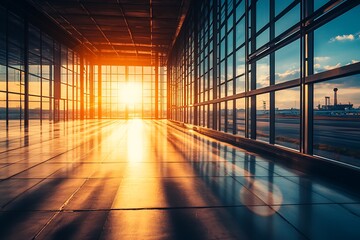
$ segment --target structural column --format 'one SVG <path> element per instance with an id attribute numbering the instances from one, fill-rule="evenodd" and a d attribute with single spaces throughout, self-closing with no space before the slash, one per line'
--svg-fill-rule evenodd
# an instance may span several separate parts
<path id="1" fill-rule="evenodd" d="M 213 57 L 213 64 L 212 62 L 213 70 L 213 99 L 217 99 L 218 98 L 217 94 L 218 86 L 218 73 L 217 69 L 218 63 L 218 40 L 217 42 L 218 36 L 218 8 L 217 4 L 213 6 Z M 211 127 L 215 130 L 218 130 L 218 103 L 213 103 L 213 107 L 212 118 L 213 126 Z"/>
<path id="2" fill-rule="evenodd" d="M 275 93 L 276 92 L 272 91 L 268 94 L 270 95 L 269 113 L 269 143 L 271 144 L 275 144 L 275 120 L 276 122 L 275 115 Z M 275 14 L 275 0 L 270 0 L 270 41 L 272 41 L 275 37 L 275 20 L 274 22 Z M 270 86 L 275 85 L 275 52 L 271 52 L 273 53 L 270 53 Z"/>
<path id="3" fill-rule="evenodd" d="M 83 56 L 80 56 L 80 119 L 83 120 L 85 115 L 85 104 L 84 87 L 85 81 L 84 83 L 85 76 L 84 61 Z"/>
<path id="4" fill-rule="evenodd" d="M 54 90 L 54 112 L 53 116 L 54 122 L 58 122 L 60 119 L 60 108 L 61 88 L 61 51 L 59 43 L 55 43 L 54 50 L 54 86 L 53 84 Z"/>
<path id="5" fill-rule="evenodd" d="M 252 139 L 256 139 L 256 110 L 257 112 L 256 105 L 256 95 L 250 97 L 250 134 Z M 256 14 L 251 14 L 250 24 L 251 32 L 251 36 L 244 41 L 248 42 L 250 38 L 252 39 L 251 44 L 251 53 L 255 52 L 256 48 Z M 247 78 L 250 82 L 249 87 L 251 88 L 248 90 L 255 90 L 256 88 L 256 82 L 257 78 L 256 73 L 256 63 L 254 60 L 250 63 L 251 65 L 251 79 Z M 252 13 L 256 13 L 256 2 L 252 0 L 251 7 L 251 11 Z M 248 14 L 247 13 L 247 18 L 249 18 Z M 245 10 L 248 12 L 248 9 Z"/>
<path id="6" fill-rule="evenodd" d="M 157 51 L 155 54 L 155 118 L 158 119 L 159 117 L 159 57 Z"/>
<path id="7" fill-rule="evenodd" d="M 194 18 L 194 22 L 193 20 L 194 28 L 194 77 L 194 120 L 193 124 L 198 126 L 199 122 L 199 118 L 198 113 L 199 106 L 197 106 L 198 102 L 198 83 L 199 79 L 198 74 L 199 69 L 198 62 L 198 52 L 199 48 L 198 43 L 198 5 L 198 1 L 194 1 L 194 8 L 193 6 L 194 12 L 193 16 Z"/>
<path id="8" fill-rule="evenodd" d="M 94 82 L 94 66 L 91 62 L 89 70 L 89 81 L 90 93 L 89 91 L 90 97 L 90 104 L 90 119 L 94 119 L 95 113 L 95 99 Z"/>
<path id="9" fill-rule="evenodd" d="M 24 125 L 25 129 L 28 128 L 29 124 L 29 42 L 28 25 L 28 21 L 26 16 L 24 19 L 24 73 L 25 71 L 24 78 L 24 88 L 25 86 L 24 93 Z"/>
<path id="10" fill-rule="evenodd" d="M 102 117 L 102 66 L 100 65 L 96 66 L 98 67 L 98 118 L 101 119 Z"/>
<path id="11" fill-rule="evenodd" d="M 301 140 L 301 144 L 300 148 L 302 153 L 313 155 L 313 83 L 306 84 L 305 81 L 306 77 L 313 74 L 313 63 L 314 53 L 313 32 L 309 33 L 305 32 L 305 23 L 302 23 L 301 30 L 301 72 L 302 70 L 301 79 Z M 313 13 L 313 1 L 308 0 L 301 2 L 302 10 L 302 19 L 305 19 Z"/>

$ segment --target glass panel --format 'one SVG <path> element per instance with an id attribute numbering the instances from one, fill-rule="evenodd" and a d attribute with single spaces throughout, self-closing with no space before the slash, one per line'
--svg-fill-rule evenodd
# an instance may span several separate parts
<path id="1" fill-rule="evenodd" d="M 0 119 L 2 120 L 6 119 L 6 93 L 4 92 L 0 92 Z"/>
<path id="2" fill-rule="evenodd" d="M 256 115 L 257 119 L 256 120 L 256 139 L 268 142 L 269 140 L 269 115 L 270 117 L 269 108 L 269 94 L 267 93 L 265 94 L 257 95 L 256 98 L 256 109 L 257 107 Z"/>
<path id="3" fill-rule="evenodd" d="M 242 19 L 241 21 L 237 23 L 236 28 L 236 47 L 238 47 L 245 42 L 245 19 Z"/>
<path id="4" fill-rule="evenodd" d="M 236 126 L 237 134 L 243 136 L 245 136 L 245 98 L 241 98 L 236 100 Z"/>
<path id="5" fill-rule="evenodd" d="M 238 76 L 245 73 L 245 49 L 243 46 L 242 48 L 236 51 L 236 76 Z"/>
<path id="6" fill-rule="evenodd" d="M 270 80 L 270 75 L 269 57 L 267 56 L 261 59 L 256 62 L 256 88 L 262 88 L 268 86 L 269 86 Z"/>
<path id="7" fill-rule="evenodd" d="M 300 41 L 298 40 L 288 45 L 275 52 L 275 82 L 276 84 L 290 80 L 296 79 L 300 77 Z"/>
<path id="8" fill-rule="evenodd" d="M 29 99 L 29 119 L 40 119 L 40 112 L 41 106 L 40 101 L 41 103 L 41 98 L 39 97 L 34 97 L 30 96 Z"/>
<path id="9" fill-rule="evenodd" d="M 230 55 L 227 59 L 227 80 L 229 80 L 233 79 L 234 72 L 233 59 L 233 55 Z"/>
<path id="10" fill-rule="evenodd" d="M 6 81 L 7 67 L 3 65 L 0 65 L 0 91 L 6 91 Z"/>
<path id="11" fill-rule="evenodd" d="M 225 126 L 226 110 L 226 106 L 225 102 L 222 102 L 219 104 L 220 108 L 220 131 L 226 132 L 225 131 Z"/>
<path id="12" fill-rule="evenodd" d="M 325 4 L 331 0 L 314 0 L 314 10 L 316 10 L 323 6 Z"/>
<path id="13" fill-rule="evenodd" d="M 360 152 L 359 148 L 360 144 L 360 74 L 315 84 L 314 89 L 314 154 L 355 165 L 360 167 Z"/>
<path id="14" fill-rule="evenodd" d="M 289 5 L 294 1 L 292 0 L 275 0 L 275 15 L 277 15 L 281 12 Z"/>
<path id="15" fill-rule="evenodd" d="M 269 32 L 269 28 L 266 29 L 266 30 L 259 35 L 256 39 L 256 47 L 257 49 L 261 47 L 267 43 L 268 43 L 270 39 L 269 36 L 270 38 Z"/>
<path id="16" fill-rule="evenodd" d="M 360 31 L 360 26 L 356 20 L 360 14 L 360 4 L 358 6 L 339 17 L 321 27 L 314 32 L 314 69 L 315 73 L 321 72 L 333 69 L 360 61 L 360 49 L 359 45 L 360 37 L 359 33 Z"/>
<path id="17" fill-rule="evenodd" d="M 29 94 L 33 95 L 37 95 L 40 96 L 41 94 L 41 78 L 30 75 L 29 76 Z"/>
<path id="18" fill-rule="evenodd" d="M 270 0 L 258 0 L 256 4 L 256 31 L 258 31 L 269 22 L 270 10 L 269 12 L 270 6 Z"/>
<path id="19" fill-rule="evenodd" d="M 21 72 L 12 68 L 8 68 L 8 88 L 9 92 L 20 93 L 22 88 L 22 84 L 20 80 L 21 80 Z"/>
<path id="20" fill-rule="evenodd" d="M 275 22 L 275 36 L 277 36 L 296 24 L 300 21 L 300 4 L 298 4 L 287 13 L 281 18 Z"/>
<path id="21" fill-rule="evenodd" d="M 236 80 L 236 94 L 239 93 L 244 92 L 245 90 L 245 77 L 243 74 L 241 77 L 237 77 Z"/>
<path id="22" fill-rule="evenodd" d="M 234 103 L 233 105 L 233 100 L 229 101 L 227 101 L 227 131 L 225 132 L 232 133 L 233 133 L 233 107 Z"/>
<path id="23" fill-rule="evenodd" d="M 288 89 L 275 92 L 275 143 L 284 146 L 299 150 L 300 142 L 300 87 L 295 87 L 297 88 Z"/>

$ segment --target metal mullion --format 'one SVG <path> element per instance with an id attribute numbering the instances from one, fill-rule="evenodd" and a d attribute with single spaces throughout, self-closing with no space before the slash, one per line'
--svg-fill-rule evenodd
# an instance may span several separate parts
<path id="1" fill-rule="evenodd" d="M 236 2 L 237 1 L 233 0 L 233 42 L 233 70 L 233 77 L 232 75 L 233 83 L 233 95 L 237 94 L 236 93 L 236 13 Z M 236 128 L 237 124 L 236 119 L 236 109 L 237 109 L 236 105 L 236 101 L 234 98 L 233 103 L 233 110 L 232 108 L 233 114 L 233 132 L 231 133 L 235 134 L 237 133 Z"/>
<path id="2" fill-rule="evenodd" d="M 227 92 L 228 86 L 227 88 L 228 82 L 228 78 L 227 80 L 228 74 L 228 23 L 226 18 L 224 22 L 225 32 L 225 36 L 223 40 L 225 41 L 225 47 L 224 51 L 225 59 L 224 58 L 225 64 L 225 84 L 224 82 L 225 90 L 225 96 L 227 96 Z M 221 109 L 221 111 L 225 110 L 224 127 L 224 131 L 227 132 L 228 130 L 228 106 L 227 101 L 223 101 L 225 102 L 225 109 Z M 226 11 L 225 15 L 225 19 L 227 16 L 227 11 L 228 5 L 227 7 L 228 2 L 226 0 L 225 7 Z"/>
<path id="3" fill-rule="evenodd" d="M 248 59 L 249 51 L 249 43 L 248 45 L 249 36 L 248 32 L 250 31 L 248 30 L 249 24 L 249 2 L 245 0 L 245 30 L 244 28 L 245 33 L 245 39 L 244 44 L 245 50 L 245 92 L 243 93 L 247 93 L 249 90 L 249 80 L 250 82 L 249 75 L 249 63 Z M 250 129 L 250 125 L 249 106 L 249 98 L 245 96 L 245 137 L 249 139 L 250 133 L 249 134 Z"/>
<path id="4" fill-rule="evenodd" d="M 98 67 L 98 119 L 101 119 L 102 117 L 102 67 L 101 65 L 97 65 Z"/>
<path id="5" fill-rule="evenodd" d="M 341 77 L 345 77 L 351 75 L 360 73 L 360 63 L 354 63 L 354 64 L 343 66 L 338 68 L 315 74 L 310 75 L 305 78 L 305 83 L 315 83 L 324 81 L 332 79 Z"/>
<path id="6" fill-rule="evenodd" d="M 42 93 L 43 86 L 43 82 L 42 65 L 43 56 L 42 51 L 42 31 L 40 30 L 40 61 L 40 125 L 42 125 L 43 113 L 43 106 L 42 102 L 43 98 Z"/>
<path id="7" fill-rule="evenodd" d="M 305 33 L 305 26 L 304 21 L 302 27 L 301 62 L 301 93 L 301 137 L 300 135 L 301 143 L 300 149 L 302 153 L 303 153 L 312 155 L 313 151 L 313 83 L 306 84 L 305 79 L 308 76 L 313 74 L 313 60 L 314 56 L 313 51 L 313 33 Z M 305 18 L 312 14 L 313 10 L 313 2 L 310 0 L 306 0 L 304 3 L 303 1 L 301 6 L 302 14 L 302 18 Z"/>
<path id="8" fill-rule="evenodd" d="M 8 18 L 9 18 L 8 10 L 6 8 L 6 22 L 5 27 L 6 25 L 6 31 L 5 48 L 6 54 L 5 52 L 6 64 L 6 103 L 6 111 L 5 115 L 6 121 L 6 129 L 8 129 L 9 125 L 9 89 L 8 84 L 9 78 L 8 74 L 9 62 L 9 49 L 8 44 L 9 46 L 8 40 L 9 42 L 9 28 L 8 24 L 9 24 Z"/>
<path id="9" fill-rule="evenodd" d="M 270 94 L 270 109 L 269 114 L 270 112 L 269 121 L 269 143 L 274 145 L 275 141 L 275 91 L 271 91 Z M 270 42 L 275 36 L 275 0 L 270 0 Z M 270 53 L 270 86 L 273 86 L 275 83 L 275 63 L 276 65 L 275 58 L 275 51 L 274 51 Z"/>
<path id="10" fill-rule="evenodd" d="M 198 43 L 198 18 L 197 11 L 194 10 L 192 13 L 193 13 L 193 19 L 192 24 L 193 22 L 194 42 L 194 102 L 195 104 L 198 103 L 198 74 L 199 70 L 198 59 L 198 52 L 199 48 Z M 195 105 L 193 110 L 194 112 L 194 125 L 198 125 L 199 124 L 198 113 L 198 107 L 196 106 Z M 196 10 L 197 6 L 198 2 L 196 0 L 194 6 Z"/>
<path id="11" fill-rule="evenodd" d="M 217 23 L 218 25 L 217 5 L 219 4 L 213 4 L 212 10 L 213 18 L 213 67 L 213 99 L 211 100 L 217 99 L 217 71 L 218 67 L 217 65 L 218 45 L 217 40 L 218 32 Z M 213 124 L 212 128 L 217 131 L 217 114 L 218 116 L 217 107 L 217 103 L 213 103 Z"/>
<path id="12" fill-rule="evenodd" d="M 329 2 L 323 6 L 315 12 L 313 12 L 304 18 L 303 21 L 307 23 L 312 22 L 306 26 L 306 32 L 314 30 L 318 28 L 339 16 L 344 13 L 352 9 L 358 5 L 359 5 L 359 1 L 357 0 L 350 0 L 343 2 L 345 1 L 332 0 L 334 1 Z M 342 6 L 340 7 L 336 6 L 336 7 L 330 10 L 327 9 L 331 8 L 331 6 L 336 4 Z"/>
<path id="13" fill-rule="evenodd" d="M 24 56 L 24 82 L 25 86 L 24 99 L 24 124 L 25 130 L 27 130 L 29 126 L 29 31 L 28 26 L 29 28 L 27 16 L 25 16 L 24 19 L 24 50 L 23 48 Z"/>
<path id="14" fill-rule="evenodd" d="M 250 24 L 251 30 L 251 52 L 254 52 L 256 49 L 256 38 L 254 37 L 256 33 L 256 27 L 255 29 L 256 23 L 256 5 L 254 0 L 251 5 L 251 20 Z M 252 139 L 256 139 L 256 95 L 252 96 L 251 95 L 250 101 L 251 107 L 250 111 L 251 119 L 250 118 L 251 124 L 251 128 L 250 130 Z M 251 62 L 251 77 L 250 81 L 251 81 L 250 85 L 251 89 L 252 90 L 256 89 L 256 64 L 255 62 Z"/>
<path id="15" fill-rule="evenodd" d="M 275 5 L 273 5 L 273 10 L 271 9 L 272 7 L 270 6 L 270 11 L 273 11 L 273 15 L 269 17 L 272 17 L 274 22 L 275 22 L 279 19 L 285 15 L 296 6 L 299 2 L 299 0 L 295 0 L 290 4 L 281 12 L 276 16 L 275 15 Z M 269 22 L 269 23 L 265 25 L 258 31 L 257 32 L 255 36 L 256 37 L 258 36 L 266 30 L 267 30 L 267 28 L 271 27 L 271 22 Z M 270 0 L 270 4 L 271 6 L 271 1 L 273 0 Z"/>

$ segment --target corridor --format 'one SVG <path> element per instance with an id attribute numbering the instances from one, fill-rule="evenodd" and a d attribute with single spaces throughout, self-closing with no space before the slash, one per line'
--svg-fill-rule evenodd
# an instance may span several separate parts
<path id="1" fill-rule="evenodd" d="M 19 134 L 18 126 L 2 132 L 0 139 L 0 239 L 282 239 L 360 239 L 360 199 L 359 194 L 319 178 L 315 178 L 305 173 L 288 169 L 271 159 L 218 141 L 195 132 L 178 127 L 166 120 L 134 120 L 99 120 L 73 121 L 39 125 L 32 123 L 29 132 Z"/>

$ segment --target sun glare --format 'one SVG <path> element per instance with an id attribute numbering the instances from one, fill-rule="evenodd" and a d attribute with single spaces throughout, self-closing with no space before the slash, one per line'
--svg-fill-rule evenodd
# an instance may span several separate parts
<path id="1" fill-rule="evenodd" d="M 142 102 L 142 88 L 141 83 L 133 82 L 128 82 L 121 85 L 119 92 L 119 99 L 121 103 L 125 103 L 127 105 L 131 105 Z"/>

